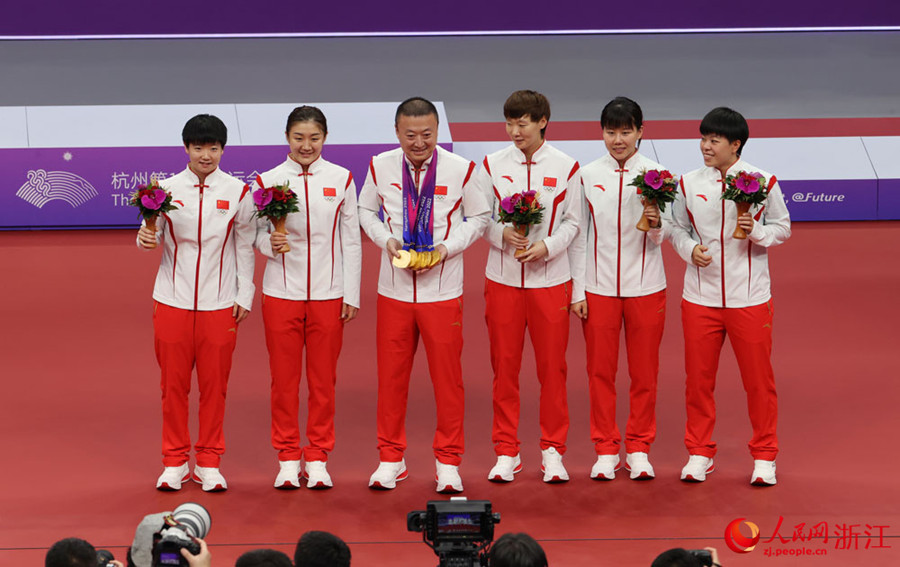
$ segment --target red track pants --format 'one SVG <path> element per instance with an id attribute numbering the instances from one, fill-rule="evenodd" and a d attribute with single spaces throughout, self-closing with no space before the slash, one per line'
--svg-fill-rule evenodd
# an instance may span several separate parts
<path id="1" fill-rule="evenodd" d="M 407 445 L 405 424 L 410 376 L 420 333 L 424 344 L 436 403 L 437 428 L 433 442 L 435 458 L 443 464 L 459 465 L 464 448 L 464 407 L 465 403 L 461 364 L 463 340 L 462 327 L 462 298 L 430 303 L 412 303 L 395 300 L 379 295 L 377 301 L 376 345 L 377 349 L 378 384 L 377 416 L 378 446 L 381 461 L 396 462 L 402 460 Z"/>
<path id="2" fill-rule="evenodd" d="M 156 302 L 153 315 L 155 351 L 161 371 L 163 422 L 163 466 L 180 466 L 188 461 L 191 442 L 188 421 L 192 369 L 196 365 L 199 390 L 199 434 L 195 449 L 197 466 L 218 468 L 221 454 L 225 451 L 223 425 L 227 385 L 238 328 L 230 308 L 214 311 L 196 311 L 180 309 Z"/>
<path id="3" fill-rule="evenodd" d="M 629 374 L 631 379 L 630 392 L 630 412 L 626 427 L 625 444 L 626 452 L 648 452 L 656 434 L 655 411 L 659 365 L 659 350 L 665 322 L 666 290 L 640 297 L 611 297 L 587 293 L 588 318 L 582 322 L 586 344 L 591 414 L 591 437 L 598 455 L 618 454 L 621 437 L 616 421 L 616 376 L 619 354 L 619 341 L 621 328 L 624 321 Z"/>
<path id="4" fill-rule="evenodd" d="M 334 429 L 336 371 L 343 338 L 342 299 L 315 301 L 294 301 L 263 295 L 263 315 L 271 375 L 272 443 L 281 461 L 326 461 L 328 453 L 333 450 L 335 442 Z M 306 350 L 306 369 L 308 393 L 308 410 L 306 432 L 309 444 L 300 451 L 299 410 L 299 388 L 301 380 L 304 346 Z"/>
<path id="5" fill-rule="evenodd" d="M 569 332 L 569 311 L 572 289 L 570 282 L 547 288 L 518 288 L 486 280 L 485 292 L 486 318 L 490 341 L 491 363 L 494 374 L 493 387 L 493 420 L 492 439 L 497 455 L 516 456 L 519 452 L 520 441 L 517 434 L 520 412 L 519 379 L 526 326 L 534 348 L 538 379 L 541 385 L 539 419 L 541 431 L 540 448 L 544 450 L 553 447 L 561 454 L 565 453 L 569 420 L 566 387 L 567 366 L 565 358 Z"/>
<path id="6" fill-rule="evenodd" d="M 715 308 L 698 305 L 682 300 L 682 318 L 684 331 L 687 380 L 686 384 L 687 420 L 685 444 L 690 454 L 712 457 L 716 454 L 716 443 L 711 440 L 715 421 L 715 406 L 714 393 L 719 356 L 727 333 L 736 357 L 747 398 L 749 415 L 753 432 L 749 447 L 753 459 L 774 460 L 778 450 L 776 430 L 777 420 L 777 398 L 771 361 L 773 308 L 771 300 L 764 304 L 743 308 Z"/>

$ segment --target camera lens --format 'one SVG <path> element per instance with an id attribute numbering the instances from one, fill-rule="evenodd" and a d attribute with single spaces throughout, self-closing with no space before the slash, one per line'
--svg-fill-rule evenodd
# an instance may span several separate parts
<path id="1" fill-rule="evenodd" d="M 173 511 L 172 516 L 177 522 L 183 525 L 188 533 L 193 536 L 202 539 L 206 537 L 209 531 L 211 523 L 211 519 L 209 513 L 202 505 L 196 503 L 188 502 L 179 506 Z"/>

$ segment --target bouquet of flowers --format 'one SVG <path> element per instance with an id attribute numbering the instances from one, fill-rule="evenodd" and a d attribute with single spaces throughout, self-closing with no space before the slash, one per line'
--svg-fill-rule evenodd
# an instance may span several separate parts
<path id="1" fill-rule="evenodd" d="M 527 236 L 531 225 L 541 223 L 544 209 L 537 198 L 537 192 L 533 190 L 528 190 L 505 197 L 500 201 L 498 220 L 502 223 L 512 223 L 516 231 L 523 236 Z M 520 249 L 515 252 L 515 256 L 519 257 L 525 253 L 525 249 Z"/>
<path id="2" fill-rule="evenodd" d="M 297 195 L 290 188 L 288 182 L 270 187 L 264 187 L 262 181 L 258 180 L 261 188 L 254 191 L 252 195 L 256 209 L 256 215 L 260 218 L 266 217 L 273 223 L 275 232 L 282 234 L 287 234 L 285 227 L 286 218 L 288 214 L 299 211 Z M 290 246 L 286 244 L 281 249 L 282 253 L 290 251 Z"/>
<path id="3" fill-rule="evenodd" d="M 171 194 L 160 187 L 156 179 L 151 179 L 149 184 L 145 185 L 139 185 L 130 197 L 128 204 L 139 209 L 139 217 L 144 219 L 146 227 L 154 233 L 157 231 L 156 220 L 161 213 L 166 213 L 177 208 L 172 202 L 172 198 Z M 151 248 L 158 246 L 154 243 Z"/>
<path id="4" fill-rule="evenodd" d="M 663 213 L 666 203 L 674 201 L 679 181 L 667 170 L 653 170 L 644 170 L 628 185 L 637 187 L 637 194 L 641 196 L 642 203 L 656 204 Z M 636 226 L 637 229 L 645 232 L 650 229 L 649 220 L 642 214 Z"/>
<path id="5" fill-rule="evenodd" d="M 736 174 L 725 176 L 725 189 L 720 198 L 733 201 L 736 206 L 738 216 L 749 211 L 751 205 L 758 205 L 764 202 L 768 194 L 767 181 L 763 175 L 757 172 L 740 171 Z M 737 224 L 732 236 L 736 239 L 746 239 L 748 234 Z"/>

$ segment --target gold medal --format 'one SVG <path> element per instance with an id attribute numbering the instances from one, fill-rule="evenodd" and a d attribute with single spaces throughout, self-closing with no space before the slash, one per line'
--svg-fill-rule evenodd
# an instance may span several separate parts
<path id="1" fill-rule="evenodd" d="M 410 251 L 404 250 L 399 250 L 399 257 L 395 257 L 392 259 L 392 263 L 395 267 L 400 268 L 406 268 L 410 266 L 411 260 L 411 255 Z"/>

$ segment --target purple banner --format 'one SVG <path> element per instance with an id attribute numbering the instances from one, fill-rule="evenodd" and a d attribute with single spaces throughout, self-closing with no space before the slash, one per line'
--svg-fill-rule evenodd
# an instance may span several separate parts
<path id="1" fill-rule="evenodd" d="M 155 148 L 0 149 L 0 177 L 7 185 L 0 194 L 0 229 L 57 228 L 136 227 L 139 223 L 137 209 L 127 205 L 129 196 L 139 184 L 145 184 L 152 177 L 163 179 L 182 171 L 188 160 L 183 148 Z M 285 159 L 288 151 L 286 146 L 236 146 L 226 148 L 220 166 L 222 170 L 251 183 L 258 173 L 273 168 Z M 371 144 L 326 146 L 322 155 L 328 160 L 350 169 L 359 189 L 364 181 L 371 156 L 396 146 Z"/>
<path id="2" fill-rule="evenodd" d="M 825 180 L 805 181 L 779 180 L 792 221 L 835 221 L 858 220 L 877 220 L 878 216 L 878 182 L 874 179 L 868 180 Z"/>
<path id="3" fill-rule="evenodd" d="M 878 220 L 900 220 L 900 179 L 880 179 L 878 182 Z"/>
<path id="4" fill-rule="evenodd" d="M 647 0 L 633 5 L 585 0 L 563 0 L 548 4 L 524 4 L 512 10 L 507 3 L 475 0 L 429 3 L 424 13 L 421 1 L 401 0 L 390 3 L 307 2 L 296 6 L 272 0 L 258 0 L 249 9 L 246 1 L 222 0 L 214 4 L 168 0 L 134 3 L 109 0 L 97 0 L 87 9 L 84 3 L 57 0 L 42 2 L 15 2 L 6 7 L 0 22 L 0 36 L 162 35 L 171 34 L 205 35 L 224 34 L 344 34 L 472 31 L 635 30 L 651 31 L 679 29 L 766 28 L 893 26 L 900 24 L 900 3 L 888 0 L 865 0 L 848 5 L 841 2 L 762 0 L 741 3 L 675 2 L 668 0 Z"/>

